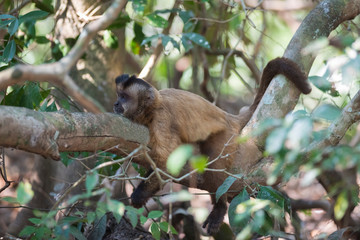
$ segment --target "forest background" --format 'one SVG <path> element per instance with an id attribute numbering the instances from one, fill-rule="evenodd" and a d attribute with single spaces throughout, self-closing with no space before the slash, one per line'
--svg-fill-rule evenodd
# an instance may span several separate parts
<path id="1" fill-rule="evenodd" d="M 144 150 L 149 137 L 147 129 L 111 113 L 116 98 L 114 78 L 123 73 L 135 74 L 159 88 L 181 88 L 198 94 L 227 111 L 236 114 L 242 107 L 251 103 L 264 66 L 275 57 L 284 56 L 293 60 L 308 74 L 314 90 L 307 96 L 299 96 L 299 92 L 281 77 L 276 78 L 253 117 L 238 139 L 240 145 L 255 152 L 256 157 L 250 160 L 256 170 L 238 175 L 233 172 L 215 194 L 218 198 L 236 181 L 246 180 L 256 184 L 239 190 L 239 194 L 230 205 L 227 219 L 216 239 L 249 239 L 261 236 L 282 237 L 288 239 L 322 239 L 357 238 L 359 234 L 359 201 L 358 175 L 360 163 L 359 92 L 360 47 L 359 26 L 360 1 L 330 0 L 319 1 L 295 0 L 184 1 L 142 0 L 125 1 L 17 0 L 1 0 L 0 5 L 0 49 L 1 53 L 0 78 L 0 111 L 1 181 L 0 204 L 0 223 L 0 234 L 9 237 L 14 236 L 29 237 L 33 239 L 67 239 L 73 237 L 80 239 L 111 239 L 125 233 L 124 239 L 141 235 L 150 238 L 185 238 L 190 239 L 209 238 L 200 227 L 206 217 L 210 206 L 208 193 L 183 188 L 176 184 L 178 176 L 167 177 L 169 184 L 147 207 L 137 210 L 130 206 L 128 196 L 139 180 L 144 179 L 144 168 L 131 162 L 131 158 Z M 191 149 L 183 147 L 174 156 L 181 163 L 191 161 L 197 172 L 210 171 L 207 160 L 200 156 L 192 157 Z M 169 172 L 182 168 L 182 164 L 170 167 Z M 282 185 L 273 186 L 281 178 Z"/>

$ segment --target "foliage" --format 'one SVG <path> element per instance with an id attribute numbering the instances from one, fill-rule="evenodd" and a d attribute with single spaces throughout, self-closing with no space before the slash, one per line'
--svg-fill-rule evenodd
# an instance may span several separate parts
<path id="1" fill-rule="evenodd" d="M 199 93 L 202 82 L 212 95 L 245 95 L 249 92 L 243 86 L 256 86 L 255 73 L 243 63 L 250 59 L 254 65 L 261 65 L 282 52 L 293 33 L 280 16 L 269 11 L 245 10 L 240 2 L 207 0 L 201 1 L 183 1 L 176 7 L 168 6 L 165 1 L 131 0 L 125 11 L 104 31 L 100 34 L 106 48 L 117 49 L 121 46 L 115 31 L 126 28 L 126 51 L 141 63 L 146 61 L 153 48 L 160 42 L 165 54 L 154 71 L 155 85 L 163 85 L 162 80 L 175 78 L 175 63 L 184 58 L 191 58 L 192 63 L 182 72 L 180 86 Z M 311 98 L 304 98 L 297 111 L 288 114 L 285 119 L 270 119 L 260 124 L 254 134 L 267 134 L 265 157 L 271 156 L 274 160 L 274 166 L 268 178 L 268 184 L 273 184 L 280 179 L 285 182 L 300 172 L 304 172 L 302 185 L 308 185 L 323 173 L 330 170 L 345 171 L 354 167 L 359 173 L 360 165 L 360 145 L 348 146 L 348 139 L 354 137 L 355 131 L 350 129 L 343 144 L 313 151 L 304 158 L 304 152 L 311 143 L 318 142 L 328 135 L 327 126 L 340 115 L 343 108 L 354 94 L 354 86 L 358 86 L 360 63 L 360 43 L 358 34 L 339 27 L 337 41 L 340 45 L 335 46 L 327 39 L 320 39 L 305 48 L 303 53 L 317 55 L 319 60 L 314 67 L 317 71 L 308 78 L 316 88 Z M 110 197 L 110 190 L 101 183 L 115 174 L 121 165 L 112 165 L 98 170 L 89 170 L 82 180 L 86 189 L 85 193 L 74 195 L 67 203 L 67 207 L 81 202 L 86 206 L 95 206 L 95 210 L 78 212 L 58 220 L 54 217 L 60 209 L 44 212 L 35 211 L 35 218 L 28 219 L 33 225 L 26 227 L 19 235 L 33 239 L 67 239 L 71 236 L 84 240 L 83 229 L 90 224 L 98 227 L 91 234 L 98 240 L 105 234 L 106 212 L 112 212 L 119 222 L 125 212 L 133 227 L 151 220 L 150 229 L 155 239 L 159 239 L 165 233 L 177 234 L 175 229 L 164 218 L 165 211 L 150 211 L 146 217 L 143 209 L 134 209 Z M 67 54 L 74 45 L 76 38 L 70 38 L 61 43 L 54 37 L 54 27 L 45 32 L 38 26 L 41 21 L 53 20 L 55 12 L 52 0 L 34 1 L 15 14 L 7 14 L 15 7 L 13 1 L 5 0 L 3 4 L 4 14 L 0 14 L 0 30 L 6 32 L 1 45 L 0 71 L 19 63 L 41 64 L 57 61 Z M 257 185 L 254 189 L 245 189 L 232 200 L 229 209 L 230 224 L 238 239 L 249 239 L 253 236 L 284 236 L 282 232 L 273 230 L 274 223 L 284 224 L 286 215 L 292 216 L 289 199 L 271 187 Z M 72 100 L 67 97 L 57 98 L 53 93 L 54 88 L 46 83 L 27 82 L 20 86 L 13 86 L 0 93 L 1 105 L 19 106 L 41 111 L 56 111 L 60 108 L 73 109 Z M 194 148 L 188 144 L 175 150 L 169 157 L 166 168 L 173 176 L 181 177 L 181 170 L 188 164 L 200 174 L 205 172 L 210 160 L 203 156 L 194 156 Z M 349 186 L 340 183 L 332 187 L 328 197 L 335 196 L 334 214 L 336 220 L 340 220 L 346 213 L 352 198 L 355 203 L 359 201 L 356 191 Z M 2 198 L 3 201 L 24 205 L 32 199 L 33 193 L 28 183 L 20 183 L 17 189 L 17 198 Z M 227 192 L 235 181 L 247 178 L 240 174 L 229 176 L 215 193 L 217 200 Z M 89 157 L 92 153 L 62 153 L 62 162 L 67 166 L 76 159 Z M 121 158 L 110 153 L 96 153 L 96 165 Z M 175 200 L 189 200 L 189 195 L 173 194 Z M 145 175 L 144 169 L 134 166 L 141 176 Z M 350 29 L 355 28 L 358 20 L 348 23 Z M 168 21 L 170 13 L 176 15 L 173 22 Z M 238 50 L 245 56 L 234 52 L 227 56 L 231 49 Z M 173 24 L 176 31 L 166 31 Z M 103 201 L 94 201 L 101 196 L 105 196 Z M 204 81 L 208 70 L 209 81 Z M 34 48 L 42 45 L 46 50 Z M 168 85 L 174 84 L 169 80 Z"/>

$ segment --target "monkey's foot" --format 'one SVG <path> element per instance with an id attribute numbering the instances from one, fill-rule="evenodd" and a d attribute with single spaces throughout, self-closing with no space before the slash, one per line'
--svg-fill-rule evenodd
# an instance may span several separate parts
<path id="1" fill-rule="evenodd" d="M 207 227 L 207 232 L 209 235 L 213 235 L 217 233 L 218 232 L 220 227 L 223 222 L 224 217 L 225 213 L 222 210 L 222 209 L 217 208 L 219 209 L 214 208 L 207 218 L 202 227 L 205 228 Z M 225 210 L 226 212 L 226 209 Z"/>
<path id="2" fill-rule="evenodd" d="M 145 204 L 147 201 L 151 196 L 152 195 L 147 193 L 147 192 L 140 190 L 142 189 L 137 188 L 131 195 L 131 202 L 132 206 L 136 208 L 140 208 L 145 205 Z"/>

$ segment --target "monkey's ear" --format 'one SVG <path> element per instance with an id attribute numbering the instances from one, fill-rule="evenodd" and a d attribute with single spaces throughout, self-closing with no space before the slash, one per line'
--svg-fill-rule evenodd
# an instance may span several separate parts
<path id="1" fill-rule="evenodd" d="M 152 102 L 156 99 L 156 89 L 155 89 L 152 87 L 151 87 L 147 89 L 146 93 L 146 97 L 147 101 Z"/>

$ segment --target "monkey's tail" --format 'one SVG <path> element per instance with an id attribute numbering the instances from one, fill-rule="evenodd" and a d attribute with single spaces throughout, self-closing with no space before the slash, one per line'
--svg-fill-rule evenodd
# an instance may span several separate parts
<path id="1" fill-rule="evenodd" d="M 257 94 L 253 103 L 251 107 L 254 111 L 265 93 L 266 90 L 272 80 L 276 75 L 280 74 L 284 75 L 287 79 L 295 84 L 295 85 L 302 93 L 307 94 L 311 92 L 311 88 L 307 80 L 306 76 L 301 70 L 297 64 L 291 60 L 283 57 L 274 59 L 267 64 L 263 71 L 261 79 L 259 88 Z"/>

